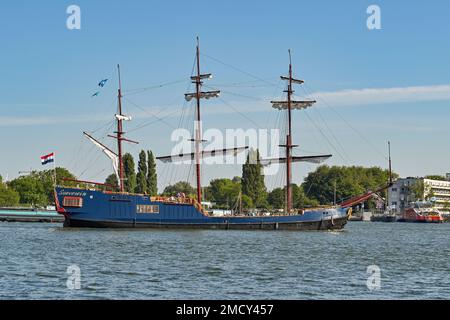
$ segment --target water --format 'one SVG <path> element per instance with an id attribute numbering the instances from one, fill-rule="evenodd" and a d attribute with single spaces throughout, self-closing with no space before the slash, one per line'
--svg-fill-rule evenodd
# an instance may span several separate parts
<path id="1" fill-rule="evenodd" d="M 419 224 L 353 222 L 348 224 L 344 232 L 216 231 L 169 231 L 65 229 L 53 224 L 0 223 L 0 299 L 450 299 L 450 224 L 431 225 Z M 368 265 L 378 265 L 381 269 L 381 289 L 372 291 L 366 286 Z M 81 268 L 81 290 L 67 289 L 67 267 L 75 264 Z"/>

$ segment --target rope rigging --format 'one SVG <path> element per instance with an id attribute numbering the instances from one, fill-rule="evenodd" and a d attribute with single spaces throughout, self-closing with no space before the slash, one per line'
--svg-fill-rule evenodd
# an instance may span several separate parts
<path id="1" fill-rule="evenodd" d="M 185 100 L 181 106 L 170 112 L 166 112 L 167 108 L 162 108 L 156 112 L 152 112 L 147 109 L 140 106 L 128 97 L 135 95 L 142 94 L 149 91 L 185 83 L 186 79 L 182 79 L 124 91 L 123 98 L 132 106 L 140 110 L 152 118 L 149 120 L 143 120 L 127 132 L 133 132 L 137 131 L 159 122 L 163 123 L 172 129 L 189 128 L 192 137 L 194 136 L 192 122 L 195 117 L 195 108 L 191 108 Z M 320 110 L 309 111 L 305 109 L 305 116 L 317 130 L 325 141 L 343 161 L 347 163 L 351 159 L 324 116 Z M 200 55 L 253 79 L 245 81 L 235 81 L 228 83 L 219 83 L 214 85 L 227 88 L 263 88 L 274 87 L 274 92 L 273 97 L 280 86 L 281 80 L 275 83 L 273 78 L 263 78 L 236 67 L 204 53 Z M 186 175 L 185 165 L 176 166 L 176 168 L 170 170 L 164 166 L 163 171 L 165 177 L 169 176 L 169 183 L 174 182 L 174 179 L 178 179 L 182 176 L 186 176 L 186 182 L 190 181 L 194 172 L 193 168 L 194 164 L 191 163 Z M 332 107 L 322 98 L 318 97 L 317 99 L 330 109 L 356 133 L 369 146 L 385 159 L 387 157 L 381 152 L 360 132 L 355 128 L 336 110 Z M 269 129 L 268 125 L 263 128 L 259 123 L 245 113 L 241 111 L 232 104 L 220 97 L 219 101 L 250 123 L 256 128 L 261 129 Z M 222 91 L 224 94 L 254 101 L 267 101 L 269 100 L 261 98 L 227 90 Z M 286 129 L 283 123 L 286 122 L 286 115 L 283 117 L 277 112 L 275 123 L 275 128 L 283 128 L 281 133 L 281 139 L 286 139 Z M 106 127 L 109 131 L 113 124 L 114 126 L 114 121 L 109 121 L 90 132 L 95 133 L 102 132 Z M 166 120 L 166 119 L 175 117 L 178 113 L 179 116 L 177 127 Z M 311 96 L 308 86 L 304 85 L 303 89 L 306 95 Z M 279 177 L 267 178 L 270 180 L 285 179 L 284 174 Z M 195 58 L 192 66 L 191 77 L 195 72 Z M 166 106 L 174 106 L 181 96 Z M 267 122 L 269 124 L 272 114 L 268 111 Z M 189 92 L 192 85 L 190 80 L 186 92 Z M 90 166 L 82 172 L 80 176 L 82 176 L 88 171 Z M 308 150 L 301 149 L 294 152 L 302 153 Z M 206 89 L 215 89 L 211 86 L 203 85 Z M 105 168 L 96 175 L 104 174 Z M 270 146 L 273 155 L 273 149 L 279 146 Z M 94 163 L 98 160 L 99 156 L 96 156 Z M 325 129 L 321 128 L 320 123 L 323 125 Z M 307 194 L 311 189 L 310 185 Z M 313 131 L 314 138 L 317 139 Z M 92 147 L 91 151 L 96 148 Z"/>
<path id="2" fill-rule="evenodd" d="M 324 104 L 327 107 L 333 111 L 341 120 L 345 122 L 347 126 L 351 128 L 356 134 L 380 156 L 385 160 L 388 160 L 388 157 L 382 152 L 372 143 L 358 130 L 350 123 L 334 108 L 323 98 L 318 96 L 317 100 Z M 305 86 L 305 90 L 310 89 L 306 84 Z M 310 93 L 310 90 L 306 91 Z"/>
<path id="3" fill-rule="evenodd" d="M 146 92 L 150 90 L 162 88 L 178 84 L 183 83 L 185 83 L 186 80 L 184 79 L 182 80 L 178 80 L 164 83 L 150 86 L 136 89 L 132 89 L 125 91 L 123 96 L 128 96 L 140 94 Z"/>

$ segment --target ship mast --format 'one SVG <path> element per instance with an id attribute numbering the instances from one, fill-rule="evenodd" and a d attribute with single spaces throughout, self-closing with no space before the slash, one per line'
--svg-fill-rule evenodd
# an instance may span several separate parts
<path id="1" fill-rule="evenodd" d="M 392 185 L 393 185 L 392 169 L 391 152 L 391 145 L 390 141 L 388 141 L 388 145 L 389 161 L 389 184 Z"/>
<path id="2" fill-rule="evenodd" d="M 166 163 L 185 161 L 195 159 L 196 171 L 197 197 L 197 201 L 201 206 L 202 197 L 201 174 L 201 162 L 203 158 L 218 156 L 235 155 L 248 149 L 248 146 L 225 149 L 211 150 L 206 151 L 202 150 L 202 143 L 206 141 L 202 137 L 201 103 L 201 99 L 208 99 L 220 97 L 220 90 L 208 91 L 202 91 L 203 81 L 212 78 L 211 73 L 201 73 L 200 62 L 200 52 L 199 39 L 197 36 L 196 57 L 196 73 L 191 78 L 192 83 L 194 83 L 196 88 L 195 92 L 185 94 L 185 99 L 188 103 L 195 99 L 196 103 L 196 116 L 194 120 L 195 124 L 194 129 L 195 130 L 193 139 L 188 140 L 195 143 L 195 149 L 193 153 L 179 154 L 173 154 L 169 156 L 156 157 L 156 159 Z"/>
<path id="3" fill-rule="evenodd" d="M 130 121 L 131 117 L 127 116 L 122 113 L 122 87 L 121 78 L 120 65 L 118 65 L 118 79 L 119 83 L 118 92 L 118 112 L 115 116 L 117 123 L 117 131 L 114 132 L 117 136 L 109 135 L 108 136 L 117 140 L 118 151 L 117 155 L 118 161 L 118 168 L 119 186 L 120 192 L 125 192 L 124 182 L 125 180 L 124 175 L 123 152 L 122 141 L 129 142 L 129 143 L 138 144 L 138 142 L 124 138 L 125 133 L 123 130 L 123 121 Z"/>
<path id="4" fill-rule="evenodd" d="M 289 76 L 287 92 L 287 97 L 288 105 L 287 103 L 288 119 L 288 133 L 286 141 L 286 160 L 287 158 L 286 167 L 286 179 L 287 187 L 286 194 L 287 214 L 291 213 L 292 209 L 292 188 L 291 181 L 292 175 L 291 171 L 292 163 L 292 130 L 291 97 L 293 93 L 292 84 L 292 67 L 291 54 L 289 49 Z"/>
<path id="5" fill-rule="evenodd" d="M 118 78 L 119 82 L 118 95 L 118 116 L 116 116 L 117 122 L 117 131 L 115 132 L 117 135 L 118 151 L 119 169 L 118 167 L 119 173 L 119 184 L 120 192 L 124 192 L 124 171 L 123 167 L 122 146 L 122 141 L 124 132 L 123 131 L 123 127 L 122 120 L 123 122 L 122 107 L 122 101 L 121 103 L 122 97 L 121 78 L 120 69 L 120 65 L 117 66 L 118 70 Z"/>
<path id="6" fill-rule="evenodd" d="M 287 129 L 286 144 L 279 146 L 286 148 L 286 210 L 287 214 L 291 214 L 293 208 L 292 193 L 292 149 L 298 146 L 292 144 L 292 110 L 298 110 L 305 109 L 314 105 L 317 101 L 296 101 L 291 98 L 294 93 L 293 84 L 303 84 L 304 80 L 295 79 L 293 76 L 291 55 L 291 51 L 289 49 L 289 77 L 281 76 L 281 79 L 288 82 L 286 93 L 287 93 L 287 101 L 272 101 L 273 107 L 280 110 L 287 110 L 288 115 L 287 124 Z"/>
<path id="7" fill-rule="evenodd" d="M 202 88 L 203 80 L 212 78 L 212 74 L 201 74 L 200 67 L 200 52 L 199 39 L 197 36 L 196 58 L 196 62 L 197 66 L 196 70 L 197 72 L 196 76 L 191 77 L 192 82 L 196 85 L 196 93 L 189 93 L 185 94 L 186 101 L 191 101 L 195 96 L 196 102 L 196 113 L 195 134 L 195 138 L 191 140 L 195 143 L 195 152 L 196 172 L 197 194 L 197 200 L 200 204 L 202 200 L 201 175 L 201 162 L 202 154 L 201 145 L 203 141 L 202 138 L 201 111 L 201 99 L 203 98 L 210 99 L 208 98 L 218 97 L 221 91 L 214 91 L 202 92 Z"/>
<path id="8" fill-rule="evenodd" d="M 127 116 L 122 113 L 122 89 L 121 78 L 120 65 L 117 65 L 118 73 L 118 103 L 117 112 L 115 116 L 117 123 L 117 131 L 114 131 L 115 135 L 107 135 L 111 138 L 116 139 L 117 143 L 117 153 L 116 153 L 97 140 L 92 136 L 84 131 L 83 133 L 92 143 L 98 147 L 112 160 L 114 171 L 116 175 L 118 180 L 119 188 L 120 192 L 125 192 L 124 181 L 124 173 L 123 154 L 122 141 L 123 141 L 135 144 L 139 144 L 138 142 L 124 138 L 123 121 L 130 121 L 132 117 Z"/>
<path id="9" fill-rule="evenodd" d="M 201 178 L 200 149 L 200 145 L 202 137 L 201 127 L 200 98 L 201 87 L 202 83 L 200 77 L 200 57 L 199 40 L 197 36 L 196 58 L 197 62 L 197 76 L 195 80 L 196 86 L 196 109 L 197 117 L 196 121 L 197 121 L 195 128 L 195 143 L 196 165 L 196 170 L 197 192 L 197 199 L 200 204 L 202 200 Z"/>

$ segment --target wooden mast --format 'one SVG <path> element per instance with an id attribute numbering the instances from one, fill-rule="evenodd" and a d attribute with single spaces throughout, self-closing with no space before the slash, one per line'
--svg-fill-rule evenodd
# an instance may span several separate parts
<path id="1" fill-rule="evenodd" d="M 287 101 L 271 101 L 273 108 L 280 110 L 287 110 L 288 113 L 286 143 L 280 147 L 286 148 L 286 197 L 286 213 L 291 214 L 293 208 L 292 193 L 292 165 L 293 159 L 292 152 L 293 148 L 298 146 L 292 144 L 292 110 L 301 110 L 306 109 L 314 105 L 317 101 L 311 100 L 312 101 L 304 100 L 299 101 L 293 100 L 292 96 L 294 92 L 293 87 L 294 84 L 303 84 L 304 81 L 293 77 L 291 53 L 289 49 L 289 76 L 281 76 L 281 80 L 287 81 L 287 90 L 283 91 L 287 93 Z M 320 156 L 316 158 L 321 158 Z"/>
<path id="2" fill-rule="evenodd" d="M 123 121 L 130 121 L 132 117 L 126 116 L 122 113 L 122 92 L 121 77 L 120 66 L 118 63 L 117 67 L 118 73 L 118 101 L 117 112 L 115 116 L 117 123 L 117 130 L 113 132 L 116 134 L 107 136 L 114 139 L 117 141 L 117 154 L 103 144 L 87 133 L 83 132 L 84 135 L 96 145 L 103 150 L 104 153 L 113 161 L 113 165 L 116 175 L 118 179 L 119 189 L 120 193 L 125 191 L 124 184 L 124 175 L 123 152 L 122 143 L 123 141 L 135 144 L 138 144 L 138 142 L 124 138 Z"/>
<path id="3" fill-rule="evenodd" d="M 120 65 L 117 66 L 118 70 L 119 87 L 118 90 L 118 116 L 116 116 L 117 122 L 117 133 L 116 131 L 117 137 L 118 148 L 119 176 L 119 182 L 120 192 L 124 192 L 124 172 L 122 154 L 122 146 L 123 126 L 122 122 L 123 120 L 122 107 L 122 103 L 121 101 L 122 97 L 121 82 Z"/>
<path id="4" fill-rule="evenodd" d="M 204 78 L 205 79 L 211 79 L 212 77 L 211 73 L 205 74 L 201 74 L 200 69 L 200 54 L 199 39 L 197 36 L 196 58 L 196 62 L 197 66 L 196 71 L 196 75 L 191 77 L 192 82 L 196 85 L 196 93 L 186 93 L 185 98 L 188 102 L 195 98 L 196 100 L 196 118 L 194 138 L 190 140 L 195 143 L 195 153 L 196 171 L 197 193 L 197 201 L 201 204 L 202 199 L 201 176 L 201 160 L 203 153 L 201 149 L 202 137 L 201 112 L 200 100 L 204 98 L 208 99 L 213 98 L 219 97 L 221 91 L 209 91 L 205 92 L 201 91 Z"/>
<path id="5" fill-rule="evenodd" d="M 131 117 L 127 116 L 122 113 L 122 91 L 121 80 L 120 65 L 118 65 L 118 78 L 119 82 L 118 95 L 118 114 L 115 115 L 117 122 L 117 127 L 116 136 L 108 135 L 108 136 L 117 140 L 118 148 L 118 154 L 117 152 L 118 162 L 119 184 L 120 192 L 125 192 L 124 183 L 124 173 L 123 154 L 122 141 L 129 142 L 129 143 L 138 144 L 137 141 L 130 140 L 124 137 L 125 132 L 123 130 L 123 121 L 127 121 L 131 120 Z"/>
<path id="6" fill-rule="evenodd" d="M 286 184 L 287 189 L 286 193 L 287 213 L 290 214 L 292 210 L 292 188 L 291 181 L 292 175 L 291 171 L 292 163 L 292 120 L 291 115 L 292 117 L 291 108 L 291 96 L 293 92 L 292 87 L 292 69 L 291 54 L 289 49 L 289 79 L 287 92 L 287 96 L 288 126 L 288 132 L 286 144 L 286 180 L 287 186 Z"/>
<path id="7" fill-rule="evenodd" d="M 201 90 L 202 80 L 201 82 L 200 63 L 200 55 L 199 42 L 199 38 L 197 37 L 196 57 L 197 63 L 197 76 L 195 80 L 196 86 L 196 109 L 197 113 L 195 130 L 196 130 L 195 135 L 195 143 L 196 165 L 196 171 L 197 193 L 197 201 L 201 204 L 202 199 L 201 178 L 200 149 L 200 145 L 202 137 L 201 128 L 201 115 L 200 110 Z"/>
<path id="8" fill-rule="evenodd" d="M 386 210 L 390 215 L 391 209 L 390 211 L 389 196 L 389 189 L 393 184 L 392 171 L 391 152 L 391 148 L 390 141 L 388 141 L 388 146 L 389 164 L 389 184 L 388 188 L 386 192 Z"/>
<path id="9" fill-rule="evenodd" d="M 390 141 L 388 141 L 388 145 L 389 161 L 389 182 L 391 186 L 393 183 L 392 170 L 391 153 L 391 146 Z"/>

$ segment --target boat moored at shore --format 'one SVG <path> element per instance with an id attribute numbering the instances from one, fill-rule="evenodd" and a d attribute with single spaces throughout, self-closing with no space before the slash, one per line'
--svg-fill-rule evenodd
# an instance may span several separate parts
<path id="1" fill-rule="evenodd" d="M 72 188 L 56 187 L 55 192 L 58 213 L 65 216 L 65 227 L 118 228 L 157 228 L 216 229 L 231 230 L 235 229 L 262 230 L 338 230 L 343 228 L 347 222 L 348 216 L 348 209 L 342 208 L 321 208 L 304 210 L 288 215 L 249 216 L 241 215 L 232 215 L 220 217 L 214 217 L 202 208 L 195 199 L 179 198 L 150 197 L 146 195 L 129 194 L 95 190 L 87 190 Z"/>
<path id="2" fill-rule="evenodd" d="M 410 208 L 405 209 L 400 219 L 397 220 L 400 222 L 427 223 L 441 223 L 445 222 L 443 216 L 440 211 L 433 207 L 432 203 L 428 202 L 416 202 L 412 203 Z"/>
<path id="3" fill-rule="evenodd" d="M 289 54 L 289 71 L 287 76 L 281 76 L 281 80 L 286 82 L 286 100 L 271 101 L 272 108 L 286 112 L 285 135 L 279 146 L 286 152 L 282 157 L 257 159 L 255 165 L 268 166 L 275 164 L 285 165 L 285 207 L 283 212 L 252 216 L 241 213 L 237 215 L 213 216 L 202 207 L 203 198 L 201 180 L 201 160 L 206 157 L 235 155 L 240 152 L 244 152 L 250 147 L 246 146 L 218 150 L 204 151 L 202 145 L 205 141 L 202 133 L 200 111 L 201 100 L 220 97 L 220 90 L 202 91 L 203 82 L 211 78 L 211 74 L 205 74 L 200 72 L 200 54 L 199 43 L 197 38 L 196 59 L 196 73 L 189 78 L 195 86 L 195 92 L 185 94 L 185 100 L 195 102 L 195 131 L 190 141 L 195 145 L 191 153 L 170 155 L 155 158 L 165 163 L 172 163 L 193 160 L 195 165 L 196 198 L 180 197 L 155 197 L 147 195 L 127 193 L 125 189 L 123 154 L 122 142 L 138 143 L 124 137 L 123 121 L 128 121 L 132 118 L 122 113 L 122 88 L 119 68 L 118 108 L 116 116 L 117 129 L 113 138 L 117 140 L 117 152 L 107 147 L 88 133 L 83 134 L 104 152 L 112 161 L 118 185 L 107 191 L 111 186 L 93 182 L 79 181 L 85 188 L 56 186 L 54 194 L 57 211 L 65 217 L 64 227 L 125 228 L 183 228 L 285 230 L 340 230 L 345 226 L 349 218 L 352 206 L 368 199 L 378 192 L 383 191 L 386 187 L 351 199 L 340 205 L 303 209 L 294 208 L 292 181 L 292 166 L 294 162 L 319 164 L 332 157 L 332 155 L 294 156 L 292 151 L 298 146 L 293 144 L 292 125 L 292 111 L 310 108 L 317 102 L 313 100 L 296 100 L 294 96 L 294 85 L 301 85 L 305 81 L 294 78 L 290 50 Z M 101 185 L 100 189 L 91 187 Z"/>

